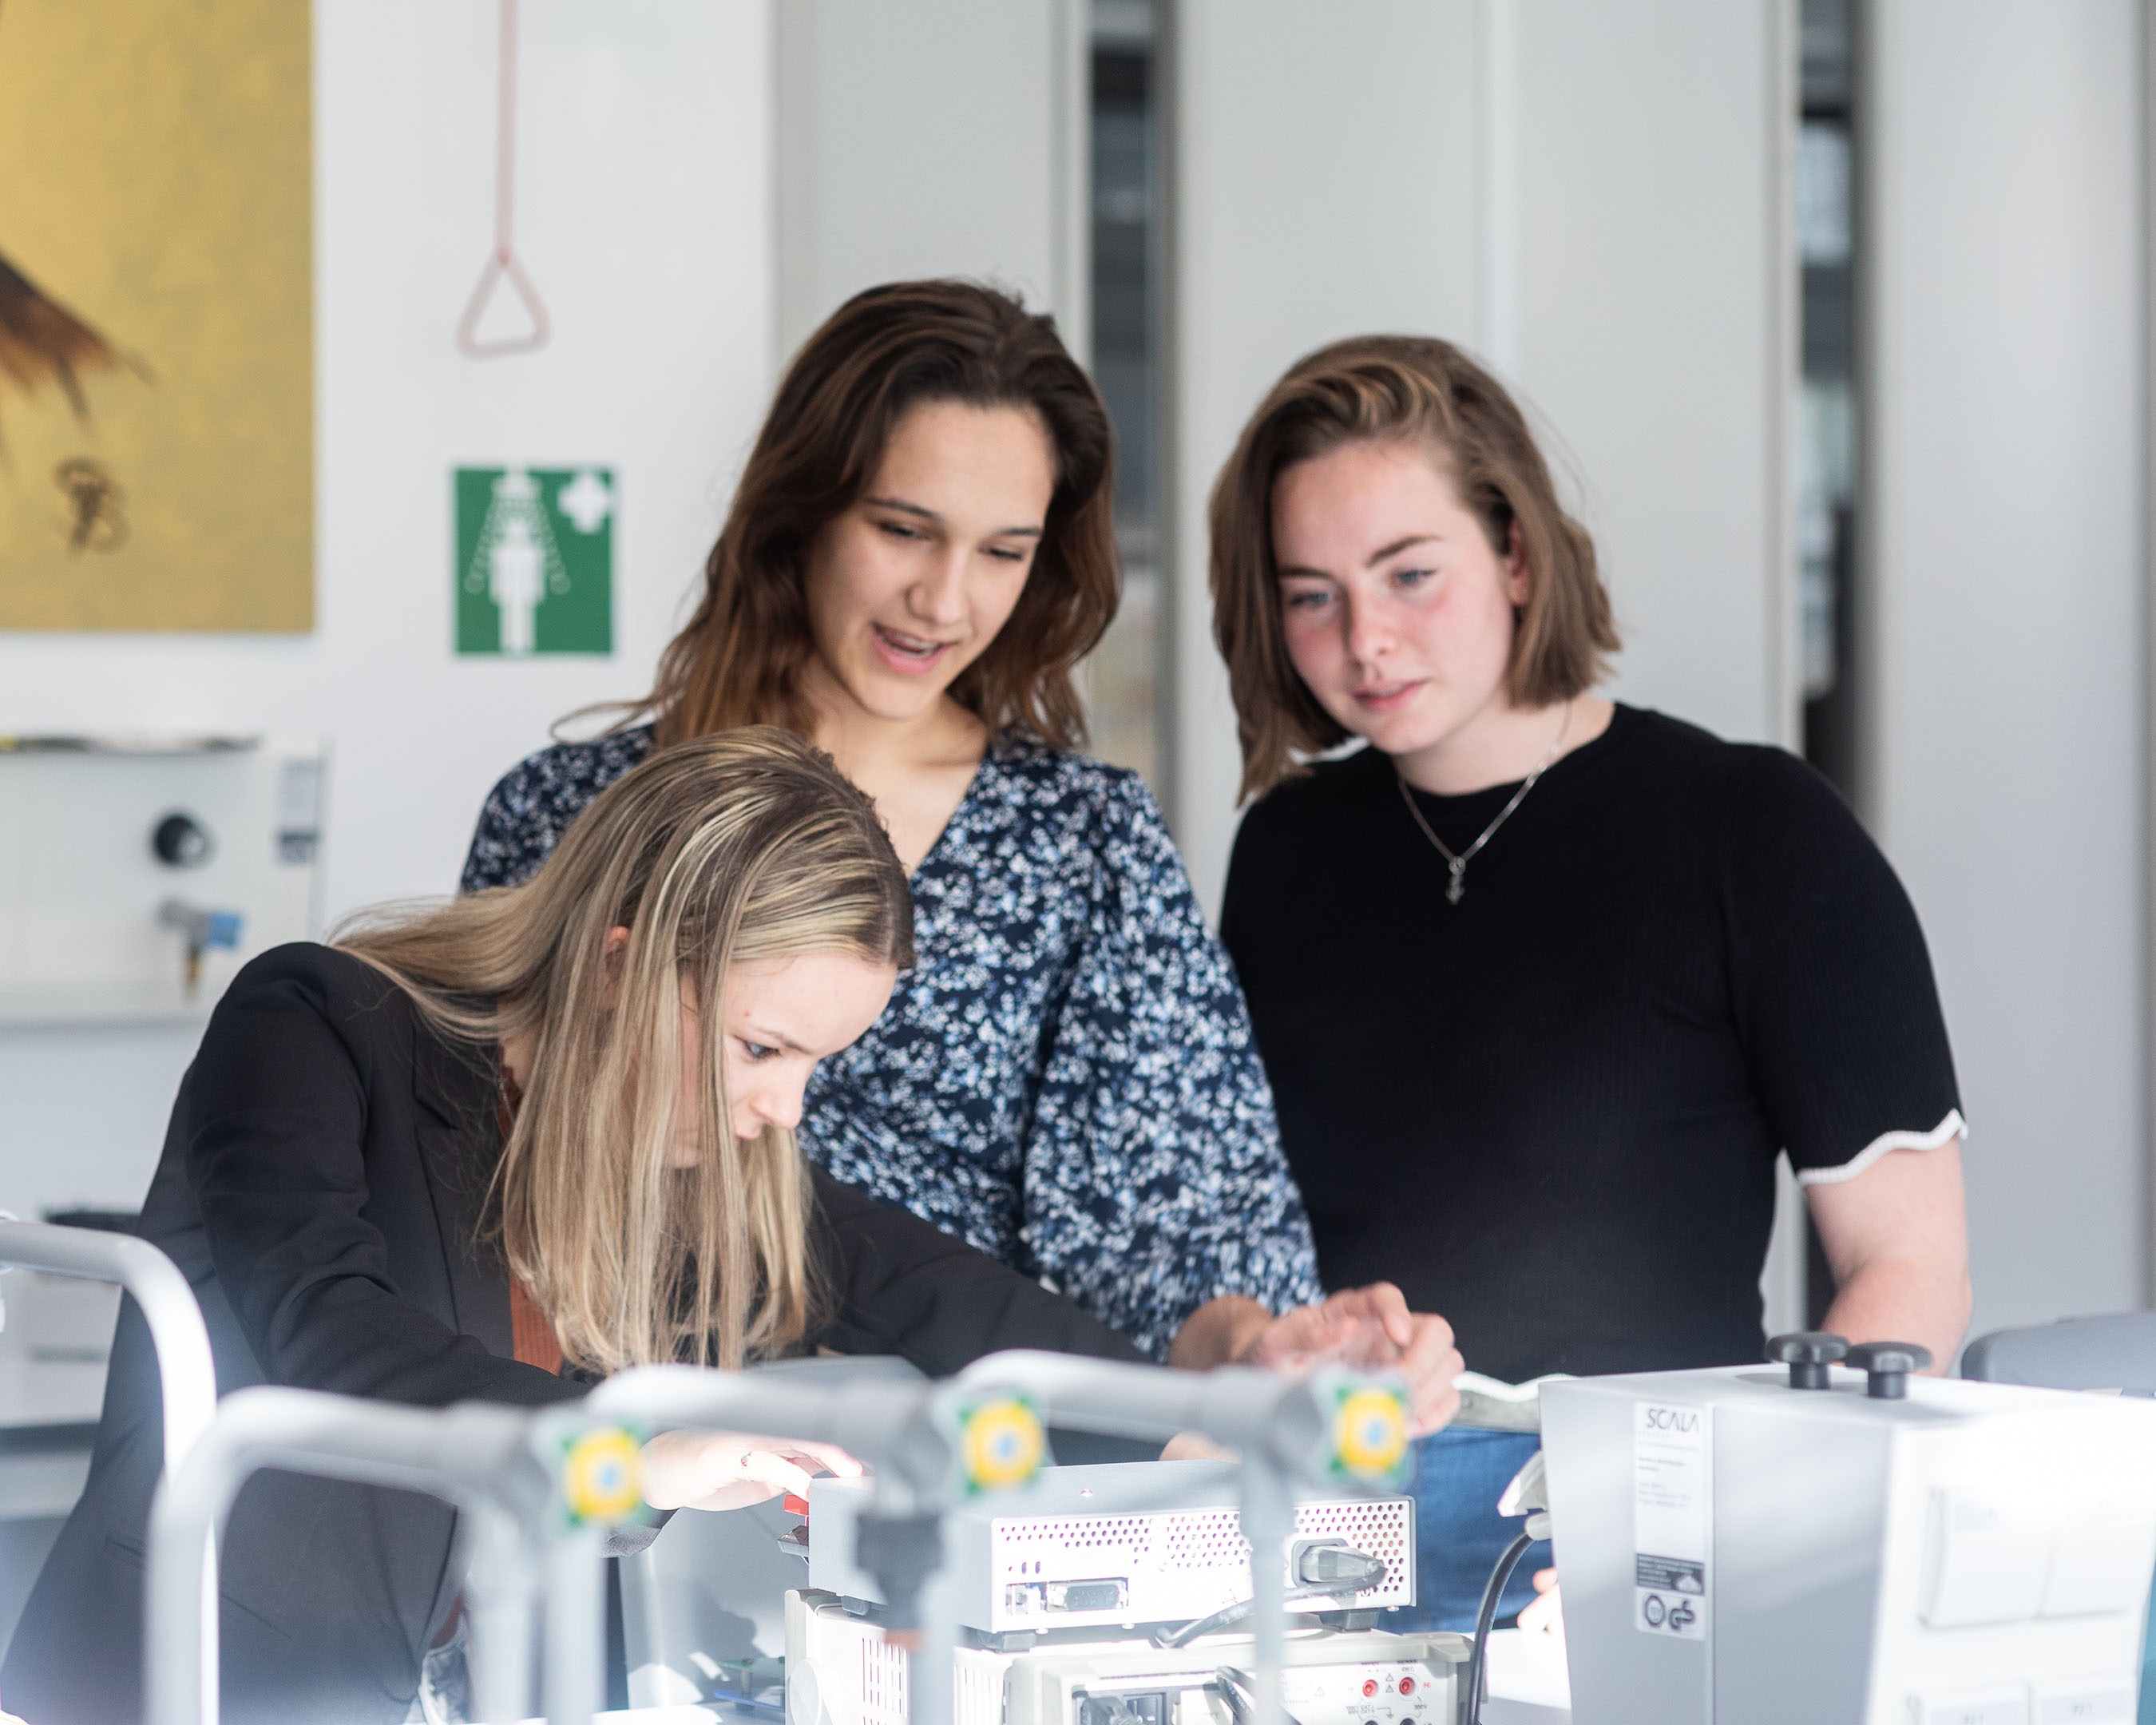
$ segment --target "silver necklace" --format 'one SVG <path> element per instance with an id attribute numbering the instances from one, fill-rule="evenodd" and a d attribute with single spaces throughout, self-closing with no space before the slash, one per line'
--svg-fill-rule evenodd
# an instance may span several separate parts
<path id="1" fill-rule="evenodd" d="M 1430 842 L 1445 860 L 1450 874 L 1445 893 L 1447 902 L 1456 905 L 1464 896 L 1464 875 L 1467 866 L 1520 805 L 1543 773 L 1558 757 L 1569 726 L 1573 703 L 1568 701 L 1557 737 L 1543 758 L 1526 778 L 1504 807 L 1465 850 L 1455 855 L 1434 832 L 1414 799 L 1410 788 L 1395 760 L 1396 781 L 1409 812 Z"/>

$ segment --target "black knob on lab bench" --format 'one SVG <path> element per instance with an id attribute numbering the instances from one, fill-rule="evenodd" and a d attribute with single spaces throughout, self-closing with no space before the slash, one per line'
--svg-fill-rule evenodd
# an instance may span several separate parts
<path id="1" fill-rule="evenodd" d="M 160 862 L 172 868 L 196 868 L 208 863 L 215 848 L 211 834 L 196 818 L 182 810 L 166 814 L 156 825 L 151 838 L 151 850 Z"/>
<path id="2" fill-rule="evenodd" d="M 1848 1349 L 1847 1363 L 1867 1373 L 1866 1394 L 1872 1399 L 1905 1399 L 1907 1394 L 1907 1378 L 1911 1373 L 1922 1370 L 1933 1362 L 1929 1350 L 1918 1344 L 1891 1341 L 1879 1341 L 1860 1344 Z"/>
<path id="3" fill-rule="evenodd" d="M 1851 1350 L 1845 1337 L 1829 1332 L 1800 1332 L 1774 1337 L 1766 1345 L 1764 1357 L 1768 1362 L 1788 1364 L 1791 1389 L 1823 1390 L 1830 1387 L 1830 1365 L 1847 1357 Z"/>

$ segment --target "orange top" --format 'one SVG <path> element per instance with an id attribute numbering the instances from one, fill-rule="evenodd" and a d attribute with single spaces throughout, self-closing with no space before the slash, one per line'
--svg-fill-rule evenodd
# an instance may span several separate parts
<path id="1" fill-rule="evenodd" d="M 514 1356 L 521 1363 L 536 1366 L 557 1374 L 563 1363 L 563 1353 L 549 1320 L 521 1278 L 511 1277 L 511 1291 Z"/>
<path id="2" fill-rule="evenodd" d="M 564 1356 L 549 1319 L 521 1277 L 511 1276 L 511 1297 L 514 1358 L 558 1375 Z M 521 1088 L 505 1065 L 501 1072 L 502 1095 L 498 1107 L 498 1122 L 501 1141 L 506 1146 L 521 1096 Z"/>

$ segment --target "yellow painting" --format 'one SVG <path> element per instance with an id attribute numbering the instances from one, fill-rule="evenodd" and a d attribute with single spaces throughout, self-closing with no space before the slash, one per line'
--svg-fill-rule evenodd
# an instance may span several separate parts
<path id="1" fill-rule="evenodd" d="M 310 36 L 308 0 L 0 0 L 0 629 L 305 632 L 314 626 Z"/>

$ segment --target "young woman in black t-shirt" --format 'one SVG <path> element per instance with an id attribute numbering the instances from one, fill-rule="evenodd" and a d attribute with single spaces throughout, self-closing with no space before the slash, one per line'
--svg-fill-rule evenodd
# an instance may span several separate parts
<path id="1" fill-rule="evenodd" d="M 1455 348 L 1437 340 L 1368 336 L 1327 347 L 1292 368 L 1247 426 L 1211 500 L 1215 633 L 1231 672 L 1251 808 L 1235 846 L 1221 930 L 1245 990 L 1327 1286 L 1392 1281 L 1414 1309 L 1445 1313 L 1469 1366 L 1507 1379 L 1756 1360 L 1763 1338 L 1758 1281 L 1773 1219 L 1777 1153 L 1796 1168 L 1839 1288 L 1826 1327 L 1851 1337 L 1914 1340 L 1949 1363 L 1969 1311 L 1955 1076 L 1922 932 L 1891 868 L 1835 793 L 1802 762 L 1589 693 L 1618 642 L 1589 535 L 1563 513 L 1522 416 L 1499 384 Z M 1423 1440 L 1423 1614 L 1457 1628 L 1508 1527 L 1489 1508 L 1533 1440 L 1454 1430 Z M 1368 747 L 1306 765 L 1354 737 Z"/>

